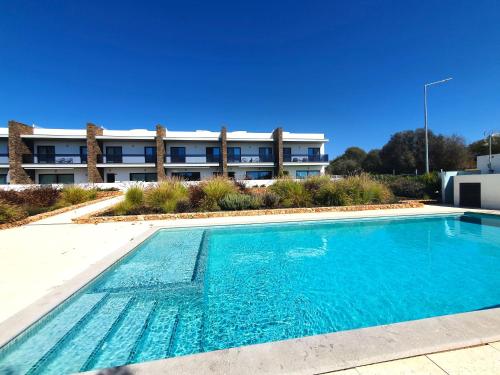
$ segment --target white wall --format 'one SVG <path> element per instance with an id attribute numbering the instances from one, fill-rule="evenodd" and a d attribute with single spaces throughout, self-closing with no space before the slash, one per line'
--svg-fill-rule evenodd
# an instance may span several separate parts
<path id="1" fill-rule="evenodd" d="M 241 154 L 244 155 L 259 155 L 259 148 L 262 147 L 269 147 L 273 149 L 274 147 L 274 143 L 272 142 L 230 142 L 228 141 L 227 147 L 240 147 L 241 149 Z"/>
<path id="2" fill-rule="evenodd" d="M 482 155 L 477 157 L 477 169 L 481 170 L 481 173 L 486 173 L 484 174 L 490 173 L 488 165 L 489 161 L 489 155 Z M 500 154 L 492 154 L 492 157 L 491 162 L 494 173 L 500 173 Z"/>
<path id="3" fill-rule="evenodd" d="M 197 168 L 193 167 L 189 168 L 170 168 L 166 167 L 166 173 L 168 177 L 171 177 L 173 172 L 200 172 L 200 178 L 201 180 L 206 179 L 213 178 L 213 173 L 216 172 L 220 172 L 220 170 L 218 167 L 208 168 Z"/>
<path id="4" fill-rule="evenodd" d="M 284 170 L 288 171 L 291 178 L 296 178 L 296 171 L 319 171 L 321 175 L 325 173 L 324 172 L 325 167 L 323 166 L 315 165 L 317 166 L 284 166 Z"/>
<path id="5" fill-rule="evenodd" d="M 39 174 L 74 174 L 74 184 L 83 184 L 88 182 L 87 168 L 61 168 L 59 169 L 39 169 L 35 170 L 35 182 L 39 184 Z"/>
<path id="6" fill-rule="evenodd" d="M 481 183 L 481 208 L 492 209 L 500 209 L 500 174 L 480 174 L 475 175 L 458 175 L 454 177 L 454 205 L 459 207 L 460 201 L 460 196 L 459 187 L 460 183 Z"/>
<path id="7" fill-rule="evenodd" d="M 308 155 L 308 148 L 320 148 L 320 153 L 324 155 L 324 144 L 322 143 L 308 143 L 288 142 L 284 142 L 283 145 L 284 148 L 291 148 L 292 157 L 294 155 Z"/>
<path id="8" fill-rule="evenodd" d="M 115 182 L 123 182 L 130 181 L 130 173 L 157 173 L 156 168 L 146 168 L 122 167 L 110 168 L 106 167 L 103 168 L 104 172 L 104 181 L 106 181 L 108 172 L 109 173 L 115 174 Z"/>

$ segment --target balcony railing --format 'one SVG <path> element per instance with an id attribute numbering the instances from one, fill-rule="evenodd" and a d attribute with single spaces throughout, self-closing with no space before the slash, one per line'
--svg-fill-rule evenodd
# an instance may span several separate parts
<path id="1" fill-rule="evenodd" d="M 156 163 L 156 155 L 134 154 L 104 154 L 102 155 L 98 155 L 97 159 L 97 163 L 108 164 L 139 164 L 152 163 Z"/>
<path id="2" fill-rule="evenodd" d="M 165 155 L 165 162 L 168 164 L 196 164 L 215 163 L 219 163 L 221 159 L 218 155 L 194 154 L 188 154 L 184 155 Z"/>
<path id="3" fill-rule="evenodd" d="M 299 163 L 310 162 L 328 162 L 328 154 L 309 155 L 303 154 L 305 155 L 297 154 L 294 154 L 290 155 L 284 155 L 284 162 L 295 162 Z"/>
<path id="4" fill-rule="evenodd" d="M 6 153 L 0 153 L 0 164 L 9 164 L 9 155 Z"/>
<path id="5" fill-rule="evenodd" d="M 274 161 L 274 156 L 272 155 L 261 155 L 255 154 L 253 155 L 249 154 L 243 154 L 240 156 L 236 156 L 228 155 L 228 163 L 273 163 Z"/>
<path id="6" fill-rule="evenodd" d="M 87 164 L 87 159 L 85 155 L 77 154 L 24 154 L 22 157 L 23 163 L 28 164 Z"/>

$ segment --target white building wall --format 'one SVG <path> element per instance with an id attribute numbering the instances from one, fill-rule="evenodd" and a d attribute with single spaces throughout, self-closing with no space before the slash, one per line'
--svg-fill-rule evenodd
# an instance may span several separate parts
<path id="1" fill-rule="evenodd" d="M 268 147 L 273 148 L 274 144 L 271 142 L 232 142 L 228 141 L 227 147 L 240 147 L 241 149 L 241 154 L 244 155 L 259 155 L 259 148 L 262 147 Z"/>
<path id="2" fill-rule="evenodd" d="M 214 177 L 214 173 L 219 173 L 220 171 L 221 170 L 217 167 L 211 168 L 198 168 L 194 167 L 184 168 L 166 168 L 166 173 L 168 177 L 172 177 L 172 173 L 181 172 L 200 172 L 200 179 L 202 180 L 209 179 Z"/>
<path id="3" fill-rule="evenodd" d="M 481 208 L 492 209 L 500 209 L 500 174 L 478 174 L 474 175 L 458 175 L 454 177 L 454 206 L 460 206 L 460 183 L 481 183 Z"/>
<path id="4" fill-rule="evenodd" d="M 110 168 L 107 167 L 103 168 L 104 172 L 104 181 L 107 182 L 107 174 L 115 174 L 115 182 L 123 182 L 130 181 L 130 173 L 157 173 L 156 168 L 124 167 Z"/>
<path id="5" fill-rule="evenodd" d="M 34 144 L 33 152 L 36 153 L 38 152 L 37 147 L 40 146 L 54 146 L 56 154 L 80 154 L 80 146 L 85 146 L 87 145 L 85 140 L 77 141 L 71 141 L 49 140 L 36 140 L 32 143 Z"/>
<path id="6" fill-rule="evenodd" d="M 320 148 L 320 153 L 324 155 L 324 144 L 322 143 L 308 143 L 288 142 L 284 142 L 283 145 L 284 148 L 291 148 L 291 152 L 292 156 L 295 155 L 308 155 L 308 149 L 311 148 Z"/>
<path id="7" fill-rule="evenodd" d="M 59 169 L 39 169 L 35 170 L 35 182 L 39 184 L 39 174 L 74 174 L 74 184 L 83 184 L 88 182 L 88 176 L 86 168 L 61 168 Z"/>
<path id="8" fill-rule="evenodd" d="M 477 169 L 481 170 L 481 173 L 485 174 L 490 173 L 488 165 L 489 161 L 489 155 L 482 155 L 477 157 Z M 500 154 L 493 154 L 492 157 L 491 161 L 493 172 L 494 173 L 500 173 Z"/>
<path id="9" fill-rule="evenodd" d="M 310 166 L 284 166 L 284 170 L 288 171 L 291 178 L 296 178 L 296 172 L 299 171 L 319 171 L 320 174 L 324 174 L 325 167 L 324 166 L 316 165 L 312 166 L 308 165 Z"/>

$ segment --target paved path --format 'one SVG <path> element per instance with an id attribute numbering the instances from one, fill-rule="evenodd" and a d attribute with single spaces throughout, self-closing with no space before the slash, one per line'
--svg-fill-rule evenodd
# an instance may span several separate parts
<path id="1" fill-rule="evenodd" d="M 73 218 L 79 217 L 89 213 L 103 209 L 114 205 L 125 198 L 123 195 L 112 198 L 89 205 L 57 215 L 46 218 L 29 224 L 27 225 L 35 225 L 58 224 L 71 224 Z"/>
<path id="2" fill-rule="evenodd" d="M 346 370 L 332 372 L 327 374 L 336 375 L 408 375 L 412 374 L 433 375 L 496 375 L 500 374 L 500 342 L 496 342 L 476 347 L 457 350 L 414 357 L 364 366 Z"/>

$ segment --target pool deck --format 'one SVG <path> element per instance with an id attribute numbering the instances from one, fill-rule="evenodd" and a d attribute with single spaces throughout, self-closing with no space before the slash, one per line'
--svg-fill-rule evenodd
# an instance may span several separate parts
<path id="1" fill-rule="evenodd" d="M 492 342 L 500 341 L 500 309 L 488 310 L 363 329 L 232 349 L 128 366 L 132 373 L 166 373 L 170 370 L 176 373 L 240 373 L 326 373 L 347 368 L 342 374 L 405 373 L 397 370 L 398 365 L 416 370 L 412 373 L 434 373 L 418 370 L 419 366 L 430 366 L 429 362 L 440 371 L 436 373 L 500 373 L 500 344 Z M 113 204 L 115 199 L 105 203 L 100 203 L 24 226 L 0 231 L 0 297 L 2 304 L 0 311 L 0 343 L 52 306 L 58 303 L 129 251 L 158 227 L 180 227 L 335 219 L 411 215 L 424 215 L 460 213 L 463 209 L 439 206 L 408 209 L 241 217 L 226 217 L 206 219 L 190 219 L 170 221 L 122 222 L 99 224 L 72 224 L 71 218 L 102 208 L 104 204 Z M 493 369 L 487 372 L 448 372 L 446 362 L 453 362 L 453 354 L 428 354 L 477 345 L 484 345 L 466 350 L 472 361 Z M 384 371 L 367 365 L 379 362 L 387 362 L 376 366 L 388 366 Z M 500 213 L 488 210 L 473 210 L 479 212 Z M 468 354 L 457 356 L 466 361 Z M 391 360 L 412 357 L 401 362 Z M 426 329 L 418 324 L 428 324 Z"/>

